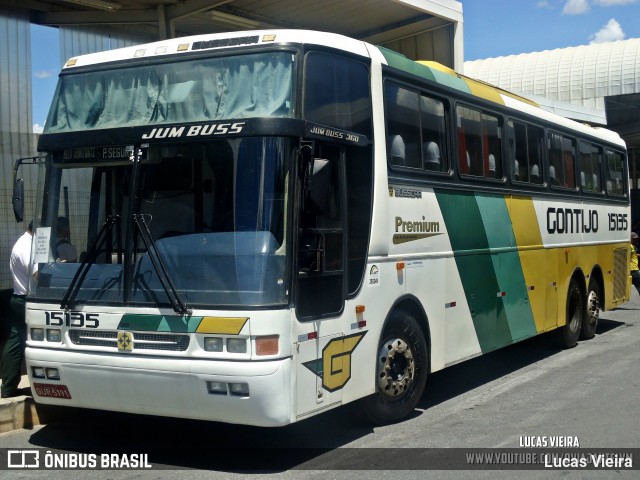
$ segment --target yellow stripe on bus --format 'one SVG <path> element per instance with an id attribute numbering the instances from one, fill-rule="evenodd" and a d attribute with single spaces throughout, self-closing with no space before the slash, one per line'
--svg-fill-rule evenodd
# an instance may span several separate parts
<path id="1" fill-rule="evenodd" d="M 528 290 L 529 301 L 538 334 L 551 326 L 545 325 L 548 315 L 546 297 L 546 290 L 550 285 L 551 280 L 546 270 L 545 252 L 534 206 L 531 198 L 514 196 L 507 203 L 524 277 Z"/>
<path id="2" fill-rule="evenodd" d="M 247 317 L 204 317 L 201 322 L 196 331 L 196 333 L 218 334 L 223 334 L 238 335 L 242 330 L 248 319 Z"/>
<path id="3" fill-rule="evenodd" d="M 473 95 L 480 97 L 499 104 L 504 105 L 505 103 L 503 96 L 508 96 L 515 99 L 530 105 L 538 107 L 537 103 L 529 99 L 503 89 L 492 84 L 465 76 L 446 66 L 433 61 L 416 61 L 418 63 L 447 74 L 453 77 L 457 77 L 465 82 Z"/>

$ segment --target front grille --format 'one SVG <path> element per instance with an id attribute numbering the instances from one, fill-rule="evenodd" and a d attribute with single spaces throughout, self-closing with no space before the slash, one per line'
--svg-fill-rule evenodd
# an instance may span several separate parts
<path id="1" fill-rule="evenodd" d="M 168 333 L 130 332 L 133 336 L 133 350 L 186 351 L 189 345 L 190 339 L 189 335 Z M 117 349 L 117 331 L 101 331 L 91 330 L 71 329 L 69 332 L 69 337 L 73 345 L 109 347 Z"/>
<path id="2" fill-rule="evenodd" d="M 69 331 L 69 337 L 72 343 L 76 345 L 89 346 L 117 347 L 117 332 L 111 331 L 101 331 L 85 330 L 73 329 Z"/>

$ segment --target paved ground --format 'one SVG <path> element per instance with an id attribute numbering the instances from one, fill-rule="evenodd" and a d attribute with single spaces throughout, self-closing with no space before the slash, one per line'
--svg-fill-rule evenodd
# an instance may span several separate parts
<path id="1" fill-rule="evenodd" d="M 560 476 L 571 478 L 638 478 L 638 470 L 610 469 L 603 471 L 493 471 L 445 470 L 420 469 L 431 449 L 519 448 L 523 438 L 576 438 L 582 449 L 639 449 L 636 461 L 640 463 L 640 419 L 638 403 L 640 396 L 640 299 L 634 290 L 632 301 L 618 309 L 603 313 L 596 337 L 569 350 L 557 350 L 543 335 L 430 375 L 426 393 L 412 417 L 396 425 L 372 428 L 355 419 L 353 408 L 342 408 L 284 428 L 269 429 L 71 409 L 69 416 L 29 430 L 18 430 L 0 435 L 0 448 L 35 449 L 70 453 L 126 451 L 148 453 L 150 464 L 173 470 L 82 472 L 104 480 L 114 478 L 256 478 L 241 472 L 247 468 L 256 469 L 263 477 L 304 479 L 349 478 L 368 480 L 380 478 L 443 479 L 510 478 L 545 479 Z M 13 476 L 54 480 L 67 480 L 69 471 L 37 470 Z"/>

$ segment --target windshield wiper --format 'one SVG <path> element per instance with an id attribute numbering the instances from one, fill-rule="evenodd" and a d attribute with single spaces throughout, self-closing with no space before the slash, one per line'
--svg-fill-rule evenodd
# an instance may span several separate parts
<path id="1" fill-rule="evenodd" d="M 147 253 L 160 282 L 167 295 L 172 307 L 177 314 L 191 316 L 192 310 L 188 308 L 186 303 L 180 297 L 161 257 L 157 249 L 147 224 L 144 219 L 143 214 L 134 214 L 133 219 L 139 229 L 141 238 L 147 250 Z"/>
<path id="2" fill-rule="evenodd" d="M 85 258 L 80 265 L 74 276 L 61 301 L 60 308 L 64 310 L 72 310 L 75 306 L 75 299 L 91 266 L 95 262 L 98 253 L 107 239 L 112 228 L 120 219 L 120 215 L 109 215 L 98 233 Z"/>

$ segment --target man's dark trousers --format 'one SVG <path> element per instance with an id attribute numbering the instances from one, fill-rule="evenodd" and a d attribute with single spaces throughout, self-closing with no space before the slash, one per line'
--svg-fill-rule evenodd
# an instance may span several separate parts
<path id="1" fill-rule="evenodd" d="M 1 392 L 2 396 L 10 396 L 16 393 L 20 381 L 26 341 L 25 306 L 25 297 L 23 296 L 14 294 L 11 299 L 10 307 L 11 313 L 11 330 L 2 355 L 2 379 Z"/>

